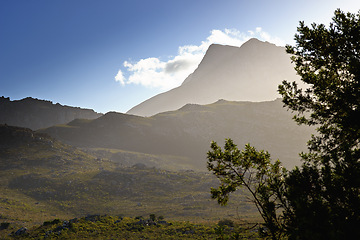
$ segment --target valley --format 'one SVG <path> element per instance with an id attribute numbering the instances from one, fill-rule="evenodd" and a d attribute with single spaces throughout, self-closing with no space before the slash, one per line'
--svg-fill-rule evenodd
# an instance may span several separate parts
<path id="1" fill-rule="evenodd" d="M 0 159 L 1 171 L 0 177 L 1 185 L 1 193 L 0 205 L 2 221 L 21 223 L 28 226 L 56 218 L 71 218 L 96 214 L 106 214 L 132 216 L 146 215 L 152 213 L 165 216 L 169 219 L 179 219 L 199 221 L 210 220 L 216 220 L 222 217 L 234 216 L 237 208 L 242 217 L 247 218 L 256 216 L 255 210 L 251 203 L 245 204 L 238 209 L 237 201 L 243 202 L 247 197 L 239 193 L 234 198 L 234 202 L 225 209 L 217 205 L 216 201 L 210 199 L 209 188 L 217 184 L 216 178 L 205 172 L 183 171 L 173 171 L 151 168 L 139 163 L 129 167 L 122 167 L 118 163 L 105 159 L 97 158 L 71 146 L 66 145 L 46 136 L 26 129 L 1 125 L 0 128 L 2 141 L 12 139 L 16 144 L 1 149 Z"/>
<path id="2" fill-rule="evenodd" d="M 252 39 L 239 48 L 217 45 L 211 45 L 197 70 L 185 80 L 180 87 L 154 97 L 134 108 L 127 113 L 111 112 L 100 114 L 88 109 L 64 106 L 47 101 L 30 98 L 13 101 L 3 97 L 0 104 L 0 222 L 12 226 L 6 230 L 0 231 L 2 238 L 24 226 L 31 230 L 27 233 L 36 237 L 42 236 L 49 223 L 58 224 L 62 221 L 78 218 L 85 219 L 85 234 L 76 229 L 76 236 L 83 234 L 91 235 L 88 216 L 98 216 L 100 222 L 109 224 L 108 229 L 115 227 L 110 221 L 125 217 L 127 226 L 134 224 L 139 217 L 151 214 L 164 217 L 175 225 L 176 231 L 171 227 L 165 231 L 179 234 L 188 231 L 179 230 L 190 224 L 199 224 L 194 231 L 205 231 L 210 240 L 220 235 L 217 222 L 229 219 L 235 221 L 240 232 L 226 228 L 229 235 L 247 233 L 254 238 L 254 233 L 245 229 L 262 221 L 258 212 L 247 191 L 240 189 L 232 195 L 226 207 L 221 206 L 211 197 L 210 188 L 219 186 L 219 180 L 207 170 L 207 156 L 212 140 L 222 145 L 227 138 L 232 138 L 241 150 L 248 143 L 257 148 L 269 151 L 273 161 L 280 159 L 286 168 L 291 169 L 300 164 L 298 153 L 306 150 L 306 142 L 315 129 L 299 126 L 291 119 L 293 114 L 285 109 L 275 90 L 282 79 L 294 77 L 292 67 L 282 47 Z M 250 101 L 254 95 L 262 97 L 262 101 Z M 223 79 L 222 88 L 217 83 L 217 79 Z M 61 237 L 72 236 L 70 232 L 66 232 Z"/>

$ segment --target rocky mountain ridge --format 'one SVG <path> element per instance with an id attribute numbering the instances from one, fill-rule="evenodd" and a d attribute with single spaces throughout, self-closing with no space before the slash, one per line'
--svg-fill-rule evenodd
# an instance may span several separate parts
<path id="1" fill-rule="evenodd" d="M 35 130 L 52 126 L 58 124 L 65 124 L 77 118 L 90 119 L 94 119 L 103 115 L 90 109 L 84 109 L 77 107 L 63 106 L 58 103 L 54 104 L 50 101 L 35 99 L 30 97 L 19 100 L 10 101 L 10 98 L 0 97 L 0 124 L 6 124 L 16 126 L 29 128 Z"/>

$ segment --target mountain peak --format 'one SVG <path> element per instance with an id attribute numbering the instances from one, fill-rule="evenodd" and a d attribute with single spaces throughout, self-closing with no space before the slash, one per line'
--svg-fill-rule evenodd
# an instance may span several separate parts
<path id="1" fill-rule="evenodd" d="M 220 99 L 231 101 L 251 101 L 256 102 L 273 100 L 281 96 L 277 92 L 278 85 L 285 79 L 292 81 L 298 80 L 294 67 L 291 63 L 290 57 L 286 52 L 284 47 L 279 47 L 271 43 L 261 41 L 255 38 L 252 38 L 239 47 L 230 46 L 215 44 L 210 45 L 204 57 L 196 70 L 186 78 L 181 86 L 151 98 L 129 110 L 127 113 L 142 116 L 151 116 L 161 112 L 176 110 L 189 103 L 198 104 L 207 104 L 215 102 Z"/>
<path id="2" fill-rule="evenodd" d="M 254 38 L 250 38 L 249 40 L 244 43 L 244 44 L 247 43 L 258 43 L 256 44 L 260 43 L 264 43 L 265 42 L 258 40 L 260 39 Z"/>
<path id="3" fill-rule="evenodd" d="M 277 46 L 274 44 L 270 43 L 266 41 L 262 41 L 256 38 L 250 38 L 250 39 L 243 43 L 240 47 L 241 47 L 248 45 L 261 44 L 269 44 Z M 238 48 L 240 48 L 236 46 L 226 45 L 225 45 L 214 43 L 209 46 L 208 51 L 210 50 L 210 51 L 214 49 L 219 49 L 232 48 L 233 50 Z"/>
<path id="4" fill-rule="evenodd" d="M 215 51 L 213 50 L 218 50 L 231 49 L 233 50 L 239 47 L 227 45 L 217 44 L 214 43 L 210 45 L 207 51 L 208 52 Z"/>
<path id="5" fill-rule="evenodd" d="M 282 47 L 280 47 L 272 43 L 266 41 L 262 41 L 256 38 L 251 38 L 243 44 L 240 48 L 243 50 L 250 51 L 254 53 L 256 52 L 258 53 L 262 53 L 269 54 L 274 51 L 279 51 L 276 49 L 280 49 L 285 52 L 284 48 Z"/>

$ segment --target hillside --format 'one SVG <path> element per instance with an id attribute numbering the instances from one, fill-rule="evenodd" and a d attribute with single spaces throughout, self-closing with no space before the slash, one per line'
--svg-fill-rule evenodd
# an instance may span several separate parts
<path id="1" fill-rule="evenodd" d="M 24 99 L 12 101 L 10 98 L 0 97 L 0 124 L 5 124 L 28 128 L 35 130 L 52 126 L 58 124 L 64 124 L 78 118 L 89 119 L 94 119 L 100 117 L 102 114 L 97 113 L 90 109 L 84 109 L 76 107 L 65 106 L 58 104 L 54 104 L 49 101 L 41 100 L 28 97 Z"/>
<path id="2" fill-rule="evenodd" d="M 209 104 L 221 99 L 233 101 L 253 101 L 257 102 L 273 100 L 281 96 L 277 94 L 277 87 L 285 79 L 292 81 L 298 80 L 294 67 L 291 63 L 289 55 L 285 51 L 285 47 L 279 47 L 273 44 L 255 39 L 251 39 L 239 47 L 226 46 L 215 44 L 211 45 L 207 51 L 203 59 L 196 70 L 186 78 L 181 86 L 155 96 L 130 109 L 127 113 L 142 116 L 151 116 L 161 112 L 176 110 L 189 103 L 196 104 Z"/>
<path id="3" fill-rule="evenodd" d="M 38 133 L 28 129 L 4 125 L 0 125 L 0 223 L 9 222 L 27 227 L 57 218 L 66 219 L 96 214 L 107 214 L 133 216 L 147 216 L 152 213 L 165 216 L 170 219 L 197 221 L 233 217 L 236 210 L 245 218 L 256 216 L 256 210 L 251 204 L 246 202 L 247 195 L 239 191 L 230 203 L 228 208 L 224 209 L 210 198 L 210 187 L 218 184 L 217 179 L 209 173 L 202 173 L 190 171 L 167 171 L 155 168 L 148 168 L 140 163 L 130 167 L 125 167 L 120 164 L 104 158 L 97 158 L 78 149 L 60 142 L 44 134 Z"/>
<path id="4" fill-rule="evenodd" d="M 75 120 L 65 125 L 54 126 L 41 131 L 74 146 L 90 148 L 109 148 L 150 154 L 176 156 L 181 157 L 180 162 L 186 159 L 193 169 L 206 170 L 206 153 L 210 147 L 210 143 L 213 139 L 222 145 L 225 138 L 232 138 L 241 149 L 248 142 L 257 148 L 268 150 L 274 158 L 279 158 L 288 168 L 298 164 L 298 153 L 306 150 L 306 143 L 312 131 L 309 127 L 299 126 L 292 120 L 292 114 L 285 109 L 280 99 L 268 102 L 232 102 L 221 100 L 209 105 L 199 105 L 189 104 L 176 111 L 162 113 L 151 117 L 142 117 L 112 112 L 106 114 L 98 119 L 85 121 Z"/>

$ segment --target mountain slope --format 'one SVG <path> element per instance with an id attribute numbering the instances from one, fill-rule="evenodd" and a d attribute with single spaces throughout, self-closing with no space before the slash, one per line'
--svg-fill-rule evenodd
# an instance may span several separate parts
<path id="1" fill-rule="evenodd" d="M 289 55 L 285 53 L 285 48 L 266 42 L 262 42 L 256 39 L 251 39 L 239 47 L 224 46 L 215 44 L 210 46 L 198 68 L 186 79 L 181 86 L 155 96 L 132 108 L 126 113 L 142 116 L 151 116 L 158 113 L 167 111 L 176 110 L 189 103 L 202 104 L 208 104 L 216 101 L 220 99 L 235 101 L 266 101 L 273 100 L 280 97 L 277 93 L 277 87 L 283 80 L 287 79 L 292 81 L 298 79 L 291 63 Z"/>
<path id="2" fill-rule="evenodd" d="M 97 113 L 90 109 L 83 109 L 76 107 L 63 106 L 59 104 L 53 104 L 52 102 L 48 101 L 31 98 L 30 97 L 20 100 L 12 101 L 8 98 L 0 97 L 0 124 L 6 124 L 10 125 L 29 128 L 35 130 L 52 126 L 58 124 L 67 123 L 77 118 L 92 119 L 102 116 L 102 114 Z"/>
<path id="3" fill-rule="evenodd" d="M 298 126 L 291 118 L 292 114 L 282 107 L 281 99 L 268 102 L 230 102 L 221 100 L 213 104 L 203 106 L 193 104 L 189 104 L 176 111 L 162 113 L 151 117 L 143 117 L 111 112 L 97 119 L 85 122 L 76 120 L 66 125 L 51 127 L 42 131 L 69 144 L 82 147 L 95 147 L 119 149 L 136 152 L 186 157 L 191 160 L 193 168 L 205 170 L 206 166 L 206 153 L 209 149 L 212 139 L 222 144 L 225 138 L 232 138 L 242 148 L 247 142 L 260 149 L 268 150 L 274 158 L 280 158 L 286 166 L 291 167 L 298 163 L 298 153 L 307 149 L 305 146 L 312 130 L 308 128 Z"/>
<path id="4" fill-rule="evenodd" d="M 62 143 L 44 134 L 33 131 L 29 129 L 0 124 L 0 221 L 30 227 L 33 223 L 40 224 L 54 218 L 66 219 L 95 214 L 108 214 L 134 216 L 144 216 L 152 213 L 180 220 L 200 220 L 224 217 L 237 211 L 241 212 L 242 216 L 256 214 L 256 209 L 247 200 L 248 195 L 241 190 L 233 196 L 226 211 L 214 201 L 210 201 L 209 188 L 219 183 L 213 174 L 188 171 L 175 172 L 146 167 L 140 164 L 130 167 L 124 167 L 108 159 L 95 157 L 81 150 Z M 0 227 L 0 239 L 5 236 Z M 239 202 L 243 203 L 238 206 Z"/>

